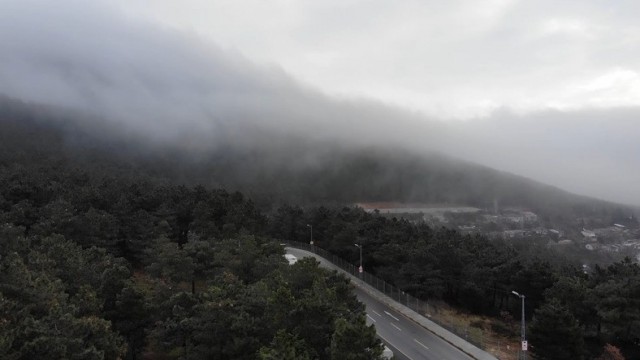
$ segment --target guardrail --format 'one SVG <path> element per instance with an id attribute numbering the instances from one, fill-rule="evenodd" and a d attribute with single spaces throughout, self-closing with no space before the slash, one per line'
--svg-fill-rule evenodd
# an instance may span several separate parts
<path id="1" fill-rule="evenodd" d="M 308 251 L 316 254 L 328 260 L 335 265 L 345 271 L 361 279 L 366 283 L 401 304 L 426 317 L 437 324 L 469 342 L 481 349 L 488 350 L 482 328 L 467 325 L 459 322 L 446 314 L 456 311 L 443 303 L 419 299 L 401 290 L 387 282 L 366 271 L 359 273 L 359 267 L 317 246 L 299 242 L 289 241 L 285 243 L 292 247 Z"/>

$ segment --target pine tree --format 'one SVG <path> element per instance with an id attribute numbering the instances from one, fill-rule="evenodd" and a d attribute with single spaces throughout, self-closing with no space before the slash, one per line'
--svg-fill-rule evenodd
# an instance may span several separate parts
<path id="1" fill-rule="evenodd" d="M 574 316 L 571 312 L 556 300 L 554 298 L 552 301 L 544 304 L 536 310 L 533 321 L 530 327 L 529 339 L 533 355 L 536 360 L 578 360 L 583 359 L 585 350 L 582 330 Z"/>
<path id="2" fill-rule="evenodd" d="M 261 348 L 258 355 L 260 360 L 309 360 L 310 358 L 306 350 L 306 346 L 305 342 L 296 336 L 286 332 L 280 329 L 269 346 Z"/>
<path id="3" fill-rule="evenodd" d="M 383 351 L 383 347 L 380 341 L 375 336 L 375 328 L 372 326 L 367 326 L 364 317 L 360 316 L 352 321 L 349 321 L 344 318 L 340 318 L 335 321 L 335 330 L 331 338 L 330 353 L 332 360 L 363 360 L 380 359 Z"/>

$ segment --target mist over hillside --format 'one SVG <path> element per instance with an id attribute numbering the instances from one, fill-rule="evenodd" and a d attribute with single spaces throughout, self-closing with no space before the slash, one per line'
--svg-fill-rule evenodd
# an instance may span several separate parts
<path id="1" fill-rule="evenodd" d="M 578 217 L 601 217 L 622 207 L 615 204 L 580 196 L 521 177 L 443 155 L 434 151 L 416 153 L 394 146 L 351 144 L 264 131 L 244 134 L 242 142 L 222 138 L 207 149 L 145 141 L 138 135 L 125 134 L 108 127 L 96 127 L 85 114 L 4 99 L 0 103 L 0 122 L 2 126 L 2 165 L 9 170 L 15 163 L 35 168 L 55 166 L 60 173 L 77 168 L 88 173 L 122 177 L 151 176 L 163 182 L 191 185 L 198 185 L 244 192 L 265 208 L 273 208 L 282 203 L 308 205 L 332 204 L 349 205 L 360 202 L 393 202 L 468 205 L 491 210 L 496 202 L 503 206 L 524 208 L 538 213 L 548 225 L 573 223 Z"/>
<path id="2" fill-rule="evenodd" d="M 640 110 L 636 108 L 621 108 L 613 110 L 598 109 L 564 112 L 550 110 L 534 114 L 520 115 L 505 111 L 496 114 L 491 118 L 458 125 L 455 131 L 462 141 L 451 143 L 445 151 L 450 154 L 550 184 L 554 184 L 570 191 L 629 204 L 640 205 L 640 189 L 636 186 L 640 181 L 640 143 L 635 139 L 640 132 Z"/>
<path id="3" fill-rule="evenodd" d="M 65 0 L 55 7 L 45 6 L 43 0 L 5 1 L 0 6 L 0 21 L 9 31 L 0 32 L 0 45 L 4 50 L 0 56 L 0 94 L 32 103 L 58 106 L 80 115 L 86 126 L 98 128 L 97 133 L 118 133 L 131 141 L 154 144 L 156 150 L 170 149 L 190 152 L 189 157 L 207 157 L 208 152 L 240 144 L 272 149 L 265 153 L 300 157 L 299 161 L 280 161 L 284 164 L 304 164 L 316 182 L 330 175 L 339 176 L 341 166 L 354 166 L 330 150 L 355 147 L 367 148 L 383 157 L 399 157 L 383 152 L 393 149 L 428 158 L 435 152 L 484 165 L 554 185 L 569 191 L 624 203 L 640 204 L 640 190 L 636 185 L 640 180 L 640 145 L 635 139 L 640 130 L 639 111 L 633 108 L 622 111 L 554 112 L 520 115 L 505 110 L 483 120 L 454 123 L 442 121 L 366 99 L 331 97 L 295 80 L 277 66 L 255 64 L 235 50 L 222 49 L 192 34 L 133 19 L 115 7 L 100 1 L 88 3 L 75 0 Z M 369 185 L 393 180 L 397 185 L 395 192 L 383 187 L 377 190 L 401 200 L 417 198 L 421 192 L 399 171 L 388 171 L 396 175 L 366 180 Z M 238 168 L 246 167 L 268 180 L 270 172 L 289 173 L 293 179 L 297 171 L 267 160 L 249 165 L 241 152 L 235 155 L 226 155 L 216 161 L 239 160 Z M 492 197 L 492 191 L 472 182 L 474 176 L 463 171 L 444 171 L 461 179 L 453 182 L 470 189 L 483 189 L 484 197 Z M 422 189 L 439 176 L 438 171 L 408 170 Z M 471 201 L 455 194 L 444 194 L 445 188 L 433 187 L 443 193 L 437 197 L 423 196 L 426 200 Z M 336 169 L 319 171 L 312 166 L 319 159 L 335 161 Z M 291 147 L 290 142 L 302 144 L 317 144 L 307 153 Z M 239 182 L 230 185 L 244 187 L 239 176 L 228 176 Z M 315 187 L 306 193 L 320 192 L 323 187 Z M 353 195 L 359 192 L 344 188 L 344 192 Z M 402 159 L 408 167 L 413 160 Z"/>

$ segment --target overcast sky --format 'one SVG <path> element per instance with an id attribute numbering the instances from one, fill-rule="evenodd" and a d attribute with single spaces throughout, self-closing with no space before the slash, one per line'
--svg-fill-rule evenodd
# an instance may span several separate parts
<path id="1" fill-rule="evenodd" d="M 371 144 L 400 144 L 416 151 L 435 150 L 591 196 L 640 205 L 640 24 L 640 1 L 546 1 L 490 0 L 486 1 L 374 0 L 56 0 L 0 0 L 0 93 L 26 100 L 90 110 L 162 141 L 179 136 L 180 141 L 198 147 L 213 134 L 241 142 L 245 131 L 259 127 L 295 134 Z"/>
<path id="2" fill-rule="evenodd" d="M 636 0 L 484 0 L 406 0 L 400 1 L 378 0 L 185 0 L 118 0 L 131 15 L 149 18 L 177 28 L 193 32 L 225 48 L 234 49 L 260 62 L 277 64 L 300 80 L 314 85 L 331 94 L 372 97 L 388 103 L 400 105 L 442 118 L 465 119 L 488 115 L 497 108 L 506 107 L 518 112 L 552 109 L 604 108 L 640 105 L 640 2 Z"/>

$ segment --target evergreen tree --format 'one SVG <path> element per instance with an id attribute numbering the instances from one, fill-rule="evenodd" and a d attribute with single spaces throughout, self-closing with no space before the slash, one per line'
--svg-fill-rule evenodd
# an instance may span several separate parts
<path id="1" fill-rule="evenodd" d="M 531 351 L 536 360 L 577 360 L 584 359 L 585 350 L 582 330 L 572 313 L 555 299 L 549 302 L 544 304 L 535 311 L 534 319 L 529 328 L 529 339 Z"/>
<path id="2" fill-rule="evenodd" d="M 352 320 L 348 320 L 344 318 L 338 318 L 335 322 L 335 329 L 331 338 L 330 353 L 331 360 L 375 360 L 380 359 L 384 348 L 380 340 L 376 338 L 376 333 L 373 325 L 367 327 L 364 317 L 360 316 Z"/>
<path id="3" fill-rule="evenodd" d="M 310 360 L 309 354 L 307 352 L 305 342 L 294 335 L 286 332 L 283 330 L 279 330 L 269 346 L 262 347 L 259 352 L 258 357 L 261 360 Z"/>

